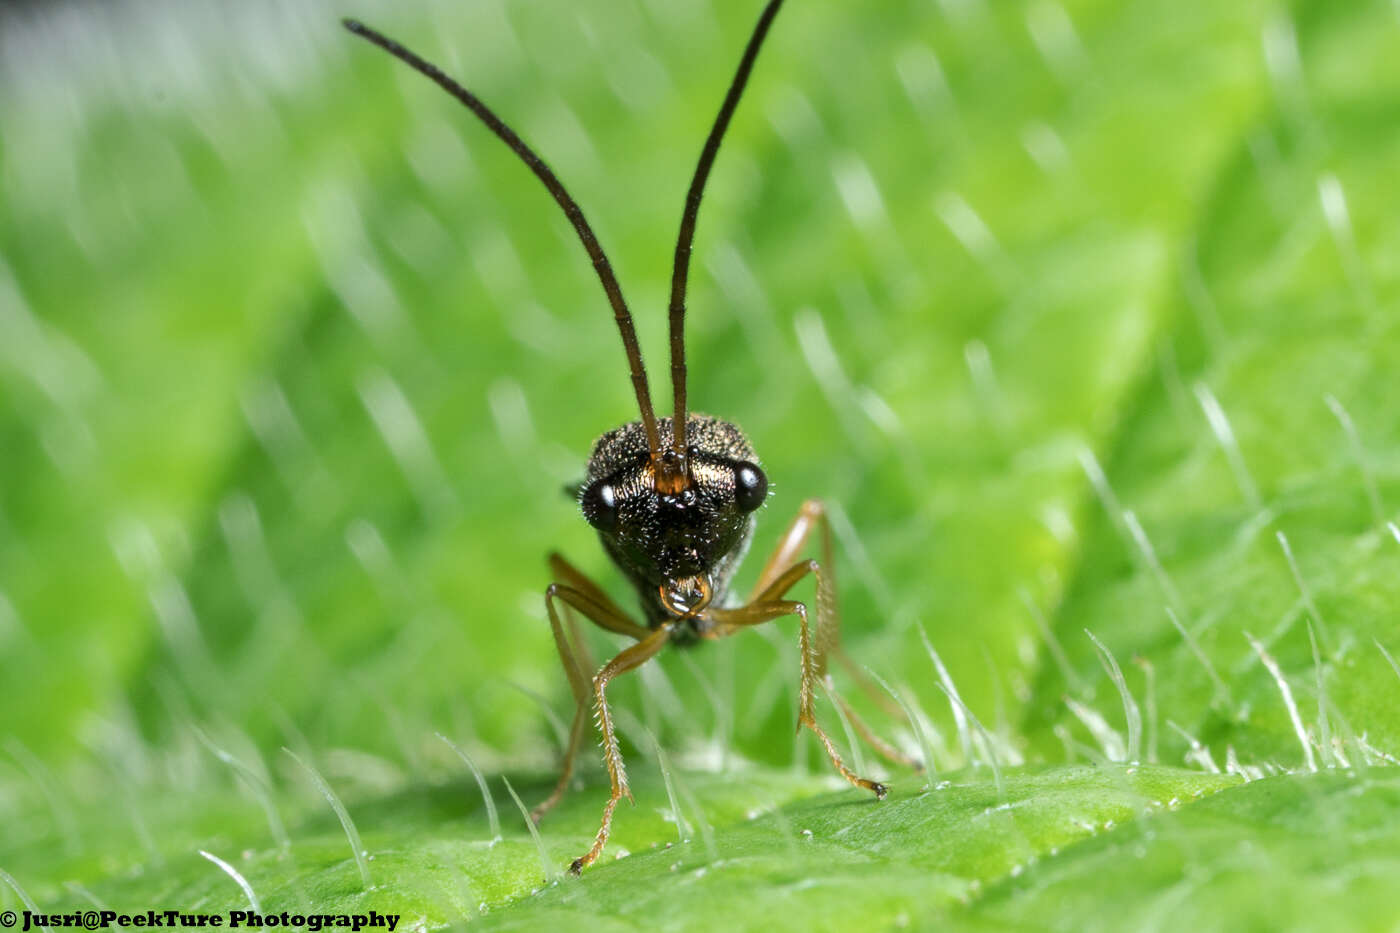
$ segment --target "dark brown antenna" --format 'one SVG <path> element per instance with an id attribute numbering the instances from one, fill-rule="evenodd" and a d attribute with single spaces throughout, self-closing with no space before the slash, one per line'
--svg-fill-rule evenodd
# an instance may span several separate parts
<path id="1" fill-rule="evenodd" d="M 632 319 L 610 264 L 580 208 L 545 162 L 482 101 L 436 67 L 389 38 L 353 19 L 346 19 L 342 22 L 348 30 L 382 49 L 431 80 L 461 102 L 518 155 L 542 182 L 563 210 L 576 231 L 591 260 L 614 312 L 626 353 L 637 400 L 653 461 L 659 461 L 660 443 L 646 375 Z"/>
<path id="2" fill-rule="evenodd" d="M 687 196 L 675 252 L 669 314 L 671 369 L 674 396 L 673 449 L 681 464 L 685 464 L 687 407 L 686 396 L 686 368 L 684 346 L 685 299 L 689 266 L 698 212 L 705 185 L 722 140 L 738 103 L 765 38 L 783 0 L 770 0 L 761 14 L 703 148 Z"/>

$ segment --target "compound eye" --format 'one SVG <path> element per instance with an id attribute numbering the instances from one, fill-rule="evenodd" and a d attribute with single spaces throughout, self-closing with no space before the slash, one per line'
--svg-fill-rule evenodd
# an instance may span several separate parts
<path id="1" fill-rule="evenodd" d="M 610 483 L 598 482 L 586 488 L 580 498 L 580 504 L 584 517 L 592 526 L 601 531 L 612 531 L 617 527 L 618 517 L 616 490 Z"/>
<path id="2" fill-rule="evenodd" d="M 765 500 L 768 486 L 766 476 L 757 465 L 749 462 L 740 462 L 734 466 L 735 484 L 735 501 L 739 508 L 746 512 L 752 512 L 762 505 Z"/>

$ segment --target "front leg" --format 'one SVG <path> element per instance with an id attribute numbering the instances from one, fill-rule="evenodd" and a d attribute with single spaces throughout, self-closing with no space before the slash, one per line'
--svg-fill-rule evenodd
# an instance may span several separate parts
<path id="1" fill-rule="evenodd" d="M 819 499 L 807 499 L 802 505 L 763 568 L 749 600 L 751 604 L 763 598 L 794 566 L 808 545 L 814 532 L 819 533 L 821 573 L 817 573 L 817 629 L 816 638 L 818 674 L 826 676 L 828 656 L 835 656 L 856 682 L 879 705 L 896 718 L 903 714 L 890 699 L 874 689 L 867 676 L 843 651 L 840 639 L 840 621 L 834 567 L 834 552 L 831 529 L 825 505 Z M 776 593 L 780 597 L 785 589 Z"/>
<path id="2" fill-rule="evenodd" d="M 846 766 L 831 739 L 816 720 L 814 705 L 815 687 L 820 677 L 816 652 L 812 640 L 806 604 L 780 598 L 809 572 L 817 577 L 819 592 L 821 588 L 821 568 L 817 561 L 804 561 L 790 568 L 756 599 L 747 606 L 728 610 L 712 610 L 706 615 L 715 625 L 708 636 L 715 638 L 731 635 L 743 629 L 789 615 L 797 615 L 800 622 L 800 636 L 801 672 L 799 686 L 799 730 L 805 725 L 818 737 L 837 771 L 853 785 L 872 791 L 878 799 L 884 799 L 888 790 L 886 785 L 857 775 Z"/>
<path id="3" fill-rule="evenodd" d="M 839 609 L 835 577 L 832 534 L 826 508 L 820 500 L 810 499 L 804 502 L 761 571 L 749 602 L 780 598 L 804 574 L 800 574 L 785 587 L 778 585 L 798 564 L 798 558 L 807 548 L 814 533 L 818 534 L 820 545 L 820 568 L 815 574 L 817 582 L 815 652 L 816 677 L 826 685 L 831 695 L 862 739 L 885 759 L 915 770 L 923 770 L 923 763 L 909 756 L 876 734 L 835 688 L 827 672 L 828 657 L 835 657 L 861 690 L 889 715 L 901 719 L 904 713 L 891 698 L 876 688 L 869 675 L 851 660 L 841 645 Z"/>
<path id="4" fill-rule="evenodd" d="M 602 734 L 605 762 L 611 783 L 611 795 L 604 809 L 601 827 L 590 850 L 571 864 L 570 871 L 576 875 L 598 858 L 609 836 L 614 811 L 623 794 L 631 796 L 611 714 L 606 698 L 606 688 L 610 680 L 618 675 L 635 669 L 657 654 L 669 641 L 672 624 L 664 623 L 645 638 L 621 652 L 603 667 L 593 679 L 593 691 L 597 723 Z"/>

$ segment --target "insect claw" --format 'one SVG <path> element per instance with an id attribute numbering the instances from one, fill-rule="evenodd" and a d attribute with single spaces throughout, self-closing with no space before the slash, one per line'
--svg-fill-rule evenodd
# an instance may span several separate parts
<path id="1" fill-rule="evenodd" d="M 874 793 L 877 800 L 884 800 L 888 793 L 889 789 L 887 785 L 877 782 L 871 782 L 870 788 Z"/>
<path id="2" fill-rule="evenodd" d="M 571 864 L 568 871 L 570 875 L 577 877 L 581 875 L 582 868 L 584 867 L 584 861 L 582 857 L 575 859 Z"/>

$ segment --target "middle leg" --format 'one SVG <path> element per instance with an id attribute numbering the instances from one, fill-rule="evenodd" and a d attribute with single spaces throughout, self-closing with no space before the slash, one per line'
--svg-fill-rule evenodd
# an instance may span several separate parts
<path id="1" fill-rule="evenodd" d="M 550 556 L 550 564 L 557 581 L 546 590 L 546 607 L 553 635 L 575 702 L 575 710 L 558 780 L 550 795 L 532 810 L 531 819 L 537 824 L 562 798 L 572 778 L 574 764 L 586 727 L 586 714 L 590 704 L 590 673 L 592 663 L 575 624 L 571 625 L 573 645 L 566 634 L 556 602 L 562 602 L 565 610 L 576 610 L 600 628 L 640 640 L 650 634 L 650 630 L 630 620 L 603 591 L 557 553 Z"/>

